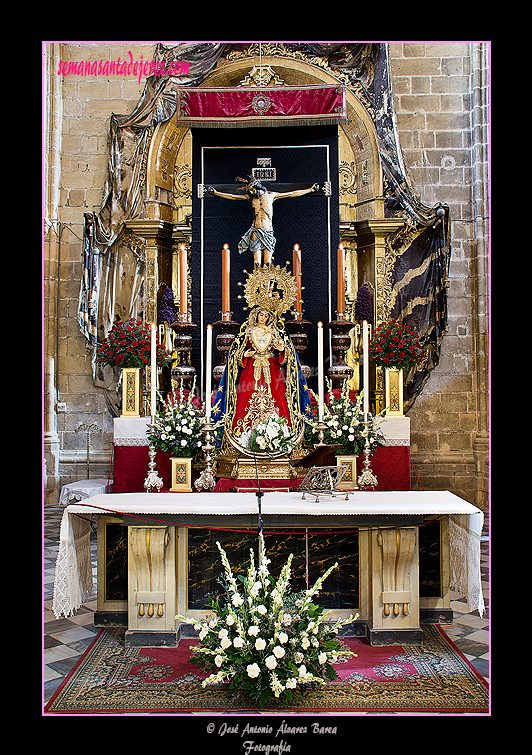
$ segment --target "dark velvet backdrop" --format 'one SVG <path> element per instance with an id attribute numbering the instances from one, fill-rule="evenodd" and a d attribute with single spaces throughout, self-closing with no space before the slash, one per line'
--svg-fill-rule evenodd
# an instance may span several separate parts
<path id="1" fill-rule="evenodd" d="M 292 271 L 293 244 L 298 243 L 302 251 L 302 274 L 304 318 L 313 323 L 308 332 L 309 344 L 304 356 L 305 363 L 311 367 L 317 365 L 317 345 L 316 322 L 328 323 L 336 308 L 336 253 L 339 242 L 337 127 L 333 126 L 232 129 L 193 129 L 193 202 L 191 268 L 193 283 L 193 321 L 199 326 L 195 335 L 191 362 L 202 375 L 201 340 L 205 338 L 205 326 L 221 318 L 221 250 L 226 242 L 231 249 L 231 303 L 234 321 L 242 323 L 247 315 L 243 308 L 246 302 L 236 297 L 243 292 L 238 283 L 247 280 L 243 270 L 253 271 L 253 259 L 250 252 L 240 255 L 237 248 L 240 237 L 251 227 L 252 213 L 250 203 L 243 201 L 234 201 L 208 196 L 201 200 L 197 191 L 197 184 L 237 184 L 236 177 L 246 178 L 257 165 L 257 158 L 271 158 L 271 166 L 276 168 L 276 181 L 280 183 L 321 184 L 330 179 L 332 186 L 332 197 L 310 196 L 275 200 L 273 221 L 276 247 L 273 264 L 284 266 L 288 260 Z M 275 182 L 265 182 L 266 187 L 275 190 Z M 310 384 L 316 391 L 315 381 L 311 377 Z"/>

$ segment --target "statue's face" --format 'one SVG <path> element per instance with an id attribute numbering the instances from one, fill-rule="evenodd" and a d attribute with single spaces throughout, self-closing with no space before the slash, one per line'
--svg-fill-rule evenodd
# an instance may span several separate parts
<path id="1" fill-rule="evenodd" d="M 263 325 L 267 323 L 269 318 L 269 314 L 267 311 L 263 310 L 258 313 L 257 320 L 259 324 Z"/>
<path id="2" fill-rule="evenodd" d="M 248 190 L 250 195 L 254 197 L 259 196 L 267 191 L 266 190 L 260 183 L 255 183 L 257 184 L 252 184 L 250 185 Z"/>

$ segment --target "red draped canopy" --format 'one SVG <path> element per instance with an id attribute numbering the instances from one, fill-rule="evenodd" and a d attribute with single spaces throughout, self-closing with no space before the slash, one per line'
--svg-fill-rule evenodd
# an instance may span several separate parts
<path id="1" fill-rule="evenodd" d="M 177 97 L 176 117 L 178 125 L 211 127 L 215 126 L 288 125 L 336 124 L 346 121 L 346 91 L 344 85 L 330 86 L 284 87 L 240 87 L 228 89 L 206 88 L 190 88 L 178 90 Z"/>

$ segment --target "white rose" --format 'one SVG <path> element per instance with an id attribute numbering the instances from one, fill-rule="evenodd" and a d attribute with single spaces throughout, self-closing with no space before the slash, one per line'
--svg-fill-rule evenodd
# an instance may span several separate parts
<path id="1" fill-rule="evenodd" d="M 265 615 L 267 612 L 267 610 L 265 606 L 261 604 L 257 608 L 257 612 L 262 615 Z"/>
<path id="2" fill-rule="evenodd" d="M 181 446 L 184 447 L 188 444 L 187 443 L 186 439 L 182 439 L 181 442 Z"/>
<path id="3" fill-rule="evenodd" d="M 258 638 L 255 642 L 255 649 L 259 651 L 264 650 L 266 646 L 266 643 L 264 639 L 260 638 Z"/>
<path id="4" fill-rule="evenodd" d="M 298 652 L 294 654 L 294 659 L 296 663 L 301 663 L 304 659 L 304 655 L 300 652 Z"/>
<path id="5" fill-rule="evenodd" d="M 282 646 L 278 645 L 273 648 L 273 653 L 275 657 L 279 659 L 285 656 L 285 650 Z"/>
<path id="6" fill-rule="evenodd" d="M 234 617 L 230 614 L 229 613 L 226 619 L 226 623 L 228 626 L 232 626 L 235 622 Z"/>
<path id="7" fill-rule="evenodd" d="M 284 626 L 290 626 L 292 622 L 292 618 L 290 614 L 286 613 L 283 615 L 282 622 Z"/>
<path id="8" fill-rule="evenodd" d="M 272 655 L 271 655 L 266 658 L 265 663 L 268 669 L 272 670 L 276 668 L 277 664 L 277 662 L 274 656 Z"/>
<path id="9" fill-rule="evenodd" d="M 208 628 L 204 628 L 200 631 L 199 636 L 200 641 L 204 641 L 202 640 L 207 636 L 208 632 Z"/>
<path id="10" fill-rule="evenodd" d="M 218 634 L 218 638 L 222 639 L 223 637 L 227 637 L 228 633 L 228 630 L 224 628 L 220 630 L 220 631 Z"/>
<path id="11" fill-rule="evenodd" d="M 224 650 L 231 646 L 231 640 L 227 637 L 223 637 L 220 644 L 222 649 Z"/>
<path id="12" fill-rule="evenodd" d="M 318 660 L 320 664 L 325 664 L 327 660 L 327 654 L 324 652 L 323 652 L 318 655 Z"/>
<path id="13" fill-rule="evenodd" d="M 304 677 L 307 673 L 307 669 L 306 669 L 305 665 L 301 665 L 298 670 L 299 676 L 300 678 Z"/>
<path id="14" fill-rule="evenodd" d="M 255 678 L 260 674 L 260 670 L 259 666 L 255 663 L 256 664 L 252 664 L 248 665 L 246 670 L 249 677 L 251 678 Z"/>
<path id="15" fill-rule="evenodd" d="M 306 637 L 305 636 L 302 640 L 301 644 L 303 649 L 308 649 L 306 648 L 310 647 L 310 642 L 308 638 Z"/>
<path id="16" fill-rule="evenodd" d="M 297 685 L 297 680 L 294 678 L 288 678 L 285 683 L 285 687 L 288 689 L 295 689 Z"/>
<path id="17" fill-rule="evenodd" d="M 259 627 L 255 625 L 253 625 L 248 628 L 248 634 L 251 636 L 257 636 L 259 632 Z"/>
<path id="18" fill-rule="evenodd" d="M 244 646 L 244 642 L 242 638 L 238 636 L 233 640 L 233 643 L 234 647 L 238 649 L 243 647 Z"/>
<path id="19" fill-rule="evenodd" d="M 232 602 L 235 607 L 237 607 L 243 604 L 243 600 L 241 596 L 235 593 L 232 597 Z"/>
<path id="20" fill-rule="evenodd" d="M 284 644 L 285 643 L 288 641 L 288 635 L 284 632 L 280 632 L 278 638 L 280 643 Z"/>
<path id="21" fill-rule="evenodd" d="M 223 664 L 223 657 L 220 655 L 216 655 L 215 658 L 215 663 L 218 668 Z"/>

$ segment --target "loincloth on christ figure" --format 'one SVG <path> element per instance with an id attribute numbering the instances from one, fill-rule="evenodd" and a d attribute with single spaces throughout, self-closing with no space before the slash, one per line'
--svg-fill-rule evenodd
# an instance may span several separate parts
<path id="1" fill-rule="evenodd" d="M 241 239 L 238 245 L 238 251 L 241 254 L 249 249 L 253 253 L 266 249 L 273 254 L 276 242 L 273 232 L 265 229 L 251 227 L 244 235 Z M 254 233 L 257 238 L 252 241 L 251 237 Z"/>

